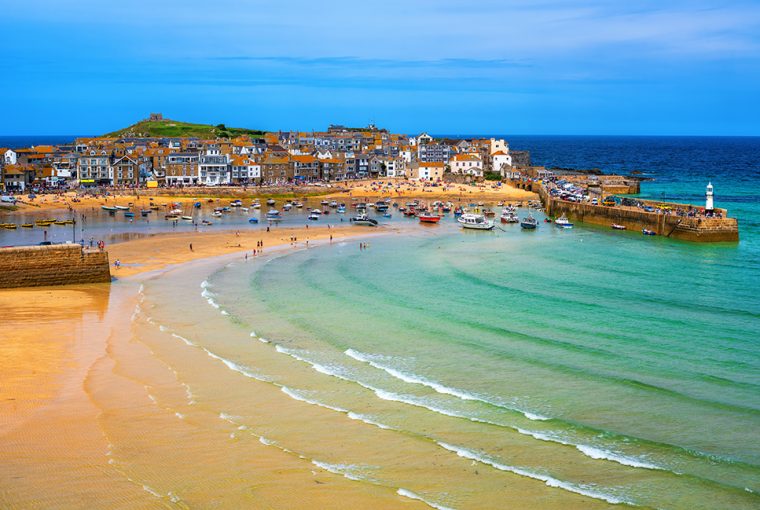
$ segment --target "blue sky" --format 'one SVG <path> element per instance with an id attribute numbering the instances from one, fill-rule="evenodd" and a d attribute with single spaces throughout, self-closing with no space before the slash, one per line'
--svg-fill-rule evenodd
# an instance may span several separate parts
<path id="1" fill-rule="evenodd" d="M 372 122 L 400 132 L 534 134 L 647 134 L 760 135 L 760 1 L 702 0 L 456 1 L 450 0 L 318 1 L 188 0 L 109 2 L 104 1 L 10 0 L 4 3 L 0 42 L 2 61 L 0 135 L 99 133 L 123 127 L 156 110 L 173 119 L 269 129 L 324 129 L 329 122 L 362 125 Z"/>

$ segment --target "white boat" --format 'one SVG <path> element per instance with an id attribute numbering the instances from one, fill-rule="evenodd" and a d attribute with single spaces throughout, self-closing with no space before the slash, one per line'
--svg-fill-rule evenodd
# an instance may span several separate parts
<path id="1" fill-rule="evenodd" d="M 193 217 L 191 216 L 184 215 L 180 217 L 182 220 L 191 221 L 193 220 Z"/>
<path id="2" fill-rule="evenodd" d="M 180 209 L 174 209 L 170 211 L 169 214 L 174 215 L 180 215 L 183 211 Z"/>
<path id="3" fill-rule="evenodd" d="M 320 215 L 314 212 L 313 212 L 309 214 L 308 219 L 314 221 L 319 220 L 320 216 Z"/>
<path id="4" fill-rule="evenodd" d="M 251 204 L 251 207 L 254 209 L 259 209 L 261 208 L 261 204 L 259 202 L 255 202 Z"/>
<path id="5" fill-rule="evenodd" d="M 508 208 L 504 208 L 500 217 L 501 223 L 519 223 L 519 219 L 515 212 Z"/>
<path id="6" fill-rule="evenodd" d="M 212 214 L 213 217 L 222 217 L 222 215 L 223 215 L 221 211 L 214 211 Z"/>
<path id="7" fill-rule="evenodd" d="M 573 223 L 569 221 L 565 214 L 561 214 L 563 215 L 556 219 L 554 223 L 559 227 L 564 228 L 573 228 Z"/>
<path id="8" fill-rule="evenodd" d="M 114 208 L 118 210 L 128 210 L 131 208 L 127 206 L 115 205 Z"/>
<path id="9" fill-rule="evenodd" d="M 266 201 L 267 205 L 271 206 L 275 204 L 275 200 L 270 198 Z"/>
<path id="10" fill-rule="evenodd" d="M 321 215 L 322 214 L 322 210 L 318 209 L 313 209 L 311 212 L 311 214 Z"/>
<path id="11" fill-rule="evenodd" d="M 283 205 L 283 210 L 285 211 L 289 211 L 292 207 L 293 206 L 289 203 L 287 203 Z"/>
<path id="12" fill-rule="evenodd" d="M 487 220 L 483 215 L 479 214 L 465 213 L 460 216 L 457 220 L 463 228 L 467 229 L 484 230 L 490 230 L 494 228 L 494 224 L 491 220 Z"/>
<path id="13" fill-rule="evenodd" d="M 372 226 L 377 226 L 379 223 L 375 220 L 362 213 L 350 219 L 351 222 L 357 225 Z"/>
<path id="14" fill-rule="evenodd" d="M 270 209 L 266 214 L 267 219 L 280 218 L 280 213 L 278 210 L 274 209 Z"/>

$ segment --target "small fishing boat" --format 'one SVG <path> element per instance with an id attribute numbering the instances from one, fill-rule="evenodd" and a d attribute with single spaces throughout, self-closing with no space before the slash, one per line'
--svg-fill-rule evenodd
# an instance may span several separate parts
<path id="1" fill-rule="evenodd" d="M 386 218 L 391 218 L 392 216 L 392 214 L 388 212 L 387 212 L 383 214 L 383 217 Z"/>
<path id="2" fill-rule="evenodd" d="M 124 217 L 129 218 L 134 218 L 135 215 L 134 212 L 127 211 L 124 213 Z"/>
<path id="3" fill-rule="evenodd" d="M 625 230 L 628 228 L 624 225 L 618 224 L 613 223 L 611 226 L 612 229 L 619 230 Z"/>
<path id="4" fill-rule="evenodd" d="M 199 202 L 195 202 L 194 205 L 195 208 L 201 208 L 202 205 L 201 202 L 197 201 Z"/>
<path id="5" fill-rule="evenodd" d="M 495 217 L 495 213 L 492 209 L 488 208 L 484 208 L 482 213 L 483 213 L 484 216 L 489 218 L 491 217 Z"/>
<path id="6" fill-rule="evenodd" d="M 536 229 L 538 225 L 538 221 L 530 214 L 519 222 L 522 229 L 528 230 L 532 230 Z"/>
<path id="7" fill-rule="evenodd" d="M 250 209 L 246 207 L 242 207 L 239 209 L 243 212 L 248 212 L 249 210 Z"/>
<path id="8" fill-rule="evenodd" d="M 169 212 L 170 215 L 176 215 L 178 216 L 182 214 L 182 210 L 180 209 L 174 209 Z"/>
<path id="9" fill-rule="evenodd" d="M 329 206 L 333 208 L 339 207 L 337 201 L 333 200 L 329 202 Z"/>
<path id="10" fill-rule="evenodd" d="M 314 221 L 319 220 L 320 216 L 321 215 L 314 212 L 313 212 L 308 215 L 308 220 L 310 220 Z"/>
<path id="11" fill-rule="evenodd" d="M 339 214 L 345 214 L 346 212 L 346 208 L 343 206 L 339 207 L 338 207 L 336 211 Z"/>
<path id="12" fill-rule="evenodd" d="M 324 206 L 328 206 L 329 205 L 329 201 L 327 200 L 323 200 L 319 203 Z"/>
<path id="13" fill-rule="evenodd" d="M 292 207 L 292 204 L 288 203 L 287 203 L 283 205 L 283 210 L 286 211 L 290 211 Z"/>
<path id="14" fill-rule="evenodd" d="M 106 206 L 104 205 L 100 207 L 102 208 L 100 209 L 111 212 L 118 210 L 118 208 L 113 206 Z"/>
<path id="15" fill-rule="evenodd" d="M 656 232 L 652 230 L 644 228 L 643 230 L 642 228 L 642 234 L 648 236 L 655 236 L 656 234 Z"/>
<path id="16" fill-rule="evenodd" d="M 268 204 L 266 205 L 273 206 L 275 204 L 275 200 L 270 198 L 271 199 L 267 199 L 266 203 Z"/>
<path id="17" fill-rule="evenodd" d="M 252 217 L 248 219 L 248 222 L 253 224 L 257 224 L 259 223 L 259 219 L 254 217 Z"/>
<path id="18" fill-rule="evenodd" d="M 261 208 L 261 204 L 259 202 L 255 202 L 251 204 L 251 208 L 255 209 L 259 209 Z"/>
<path id="19" fill-rule="evenodd" d="M 149 215 L 152 211 L 149 209 L 144 209 L 140 211 L 142 216 L 145 217 Z"/>
<path id="20" fill-rule="evenodd" d="M 552 223 L 552 219 L 548 217 L 546 217 L 545 219 L 544 217 L 544 222 L 547 223 Z"/>
<path id="21" fill-rule="evenodd" d="M 292 203 L 294 207 L 299 208 L 303 208 L 303 203 L 296 201 L 295 201 Z"/>
<path id="22" fill-rule="evenodd" d="M 463 213 L 463 209 L 460 207 L 456 207 L 454 211 L 454 214 L 455 218 L 460 218 Z"/>
<path id="23" fill-rule="evenodd" d="M 561 216 L 554 221 L 555 225 L 561 228 L 573 228 L 573 223 L 569 221 L 565 214 L 562 214 Z"/>
<path id="24" fill-rule="evenodd" d="M 500 219 L 501 223 L 519 223 L 519 219 L 515 213 L 509 209 L 505 208 L 502 212 Z"/>
<path id="25" fill-rule="evenodd" d="M 150 205 L 150 209 L 153 210 L 158 210 L 161 208 L 157 205 Z"/>
<path id="26" fill-rule="evenodd" d="M 193 217 L 191 216 L 184 215 L 180 217 L 182 218 L 180 219 L 187 221 L 192 221 L 193 219 Z"/>
<path id="27" fill-rule="evenodd" d="M 212 214 L 213 217 L 222 217 L 223 215 L 221 211 L 214 211 Z"/>
<path id="28" fill-rule="evenodd" d="M 387 211 L 389 207 L 388 204 L 383 201 L 377 201 L 375 205 L 376 210 L 382 212 Z"/>
<path id="29" fill-rule="evenodd" d="M 24 228 L 33 228 L 34 226 L 34 224 L 32 223 L 28 223 L 24 224 L 21 224 L 21 227 Z"/>
<path id="30" fill-rule="evenodd" d="M 213 223 L 211 221 L 207 220 L 202 220 L 202 225 L 207 226 L 213 225 Z"/>
<path id="31" fill-rule="evenodd" d="M 356 225 L 371 226 L 377 226 L 378 222 L 374 219 L 370 218 L 365 214 L 359 214 L 356 216 L 351 218 L 350 221 Z"/>
<path id="32" fill-rule="evenodd" d="M 179 215 L 173 214 L 166 214 L 165 217 L 166 220 L 175 220 L 179 218 Z"/>
<path id="33" fill-rule="evenodd" d="M 36 220 L 35 223 L 39 226 L 48 226 L 54 223 L 58 219 L 46 219 L 44 220 Z"/>
<path id="34" fill-rule="evenodd" d="M 130 207 L 126 206 L 123 206 L 117 205 L 113 207 L 118 210 L 129 210 Z"/>
<path id="35" fill-rule="evenodd" d="M 270 209 L 266 214 L 266 218 L 271 221 L 275 220 L 276 221 L 282 220 L 281 219 L 280 213 L 278 210 L 274 209 Z"/>
<path id="36" fill-rule="evenodd" d="M 235 200 L 230 203 L 230 207 L 242 207 L 242 201 L 240 200 Z"/>
<path id="37" fill-rule="evenodd" d="M 4 223 L 0 225 L 1 227 L 6 229 L 13 230 L 17 229 L 17 225 L 13 223 Z"/>
<path id="38" fill-rule="evenodd" d="M 460 216 L 457 219 L 462 228 L 478 230 L 490 230 L 494 228 L 493 221 L 487 220 L 484 215 L 469 213 L 465 213 Z"/>
<path id="39" fill-rule="evenodd" d="M 441 217 L 435 214 L 428 213 L 418 214 L 418 218 L 421 223 L 437 223 L 440 221 Z"/>

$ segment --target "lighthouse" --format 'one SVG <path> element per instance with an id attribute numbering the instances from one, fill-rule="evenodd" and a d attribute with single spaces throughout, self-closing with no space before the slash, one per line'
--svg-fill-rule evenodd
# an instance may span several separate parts
<path id="1" fill-rule="evenodd" d="M 713 187 L 710 181 L 706 188 L 706 198 L 705 213 L 710 213 L 714 210 L 713 195 Z"/>

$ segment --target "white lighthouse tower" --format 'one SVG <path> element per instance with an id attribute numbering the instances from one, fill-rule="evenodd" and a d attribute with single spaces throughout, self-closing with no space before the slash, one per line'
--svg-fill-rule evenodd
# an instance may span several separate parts
<path id="1" fill-rule="evenodd" d="M 710 181 L 706 188 L 706 199 L 705 212 L 711 212 L 714 210 L 713 195 L 713 187 Z"/>

